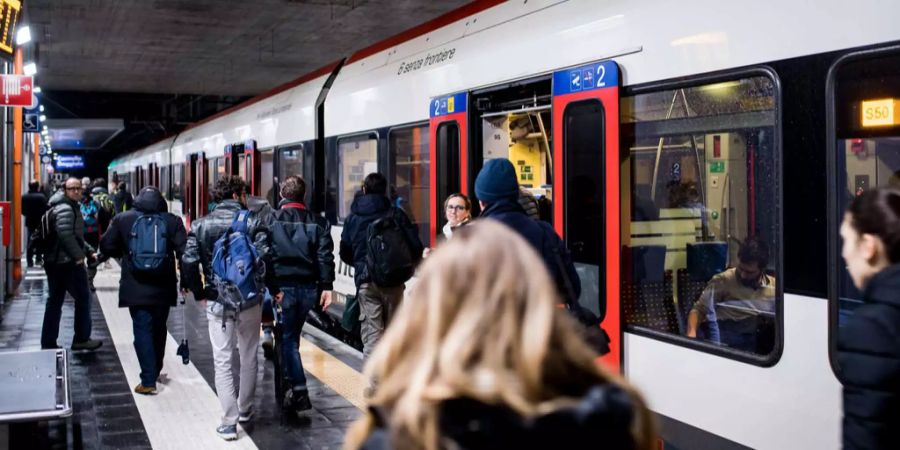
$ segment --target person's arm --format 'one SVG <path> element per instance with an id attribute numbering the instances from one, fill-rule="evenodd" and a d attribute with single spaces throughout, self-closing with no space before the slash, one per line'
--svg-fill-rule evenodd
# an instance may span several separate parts
<path id="1" fill-rule="evenodd" d="M 714 277 L 709 283 L 693 306 L 688 315 L 686 335 L 692 338 L 697 338 L 697 330 L 701 322 L 705 321 L 710 308 L 713 307 L 715 287 L 718 278 Z"/>
<path id="2" fill-rule="evenodd" d="M 348 265 L 353 265 L 354 262 L 353 257 L 353 249 L 351 229 L 354 228 L 353 223 L 354 216 L 350 216 L 345 221 L 341 236 L 339 254 L 341 260 Z"/>
<path id="3" fill-rule="evenodd" d="M 75 233 L 76 213 L 74 208 L 67 204 L 57 206 L 54 212 L 57 231 L 58 246 L 75 262 L 78 263 L 85 259 L 86 256 L 83 248 L 79 243 Z"/>
<path id="4" fill-rule="evenodd" d="M 181 261 L 181 281 L 182 289 L 187 289 L 191 291 L 197 300 L 201 300 L 205 298 L 204 293 L 204 288 L 200 272 L 202 250 L 200 247 L 198 239 L 198 229 L 197 222 L 191 225 L 191 230 L 187 235 L 184 251 Z"/>
<path id="5" fill-rule="evenodd" d="M 318 286 L 323 290 L 329 291 L 333 289 L 333 282 L 335 278 L 334 247 L 334 243 L 331 234 L 331 227 L 327 220 L 320 218 L 317 222 L 318 233 L 317 252 L 317 256 L 319 276 Z"/>
<path id="6" fill-rule="evenodd" d="M 111 223 L 107 230 L 102 236 L 99 245 L 99 250 L 103 257 L 114 257 L 119 258 L 123 256 L 124 242 L 116 226 L 118 218 L 116 218 Z"/>

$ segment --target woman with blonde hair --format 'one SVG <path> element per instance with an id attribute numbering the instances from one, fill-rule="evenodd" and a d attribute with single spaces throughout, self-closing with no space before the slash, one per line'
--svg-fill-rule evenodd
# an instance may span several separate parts
<path id="1" fill-rule="evenodd" d="M 558 294 L 538 255 L 520 236 L 502 224 L 488 221 L 461 228 L 422 265 L 417 285 L 401 307 L 366 367 L 366 375 L 378 383 L 369 400 L 368 412 L 349 431 L 344 449 L 447 450 L 561 448 L 651 449 L 653 445 L 653 423 L 649 412 L 640 396 L 617 377 L 604 370 L 578 332 L 579 328 L 559 305 Z"/>

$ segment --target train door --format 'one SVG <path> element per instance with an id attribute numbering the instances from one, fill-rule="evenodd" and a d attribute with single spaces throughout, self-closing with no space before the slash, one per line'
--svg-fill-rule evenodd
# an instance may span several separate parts
<path id="1" fill-rule="evenodd" d="M 467 168 L 468 160 L 467 143 L 468 139 L 467 110 L 468 93 L 458 93 L 451 95 L 433 98 L 430 102 L 430 123 L 429 158 L 432 162 L 429 169 L 431 193 L 429 229 L 430 242 L 435 242 L 438 230 L 442 228 L 445 222 L 444 213 L 440 207 L 450 194 L 460 192 L 467 194 L 469 186 Z"/>
<path id="2" fill-rule="evenodd" d="M 618 67 L 612 60 L 555 72 L 553 76 L 553 125 L 558 137 L 553 142 L 554 162 L 553 175 L 554 207 L 553 214 L 555 228 L 563 237 L 572 254 L 581 282 L 580 304 L 596 313 L 602 320 L 601 325 L 611 339 L 610 352 L 602 358 L 610 367 L 619 368 L 621 363 L 620 282 L 620 265 L 619 145 L 619 108 Z"/>
<path id="3" fill-rule="evenodd" d="M 261 191 L 260 186 L 261 166 L 260 155 L 256 145 L 256 141 L 252 140 L 247 140 L 243 146 L 243 152 L 240 156 L 239 161 L 240 165 L 238 175 L 250 185 L 250 195 L 259 196 Z"/>
<path id="4" fill-rule="evenodd" d="M 194 220 L 205 215 L 207 194 L 206 190 L 208 182 L 207 175 L 208 171 L 207 167 L 208 163 L 203 152 L 189 155 L 186 162 L 185 179 L 186 207 L 187 215 L 190 221 Z"/>

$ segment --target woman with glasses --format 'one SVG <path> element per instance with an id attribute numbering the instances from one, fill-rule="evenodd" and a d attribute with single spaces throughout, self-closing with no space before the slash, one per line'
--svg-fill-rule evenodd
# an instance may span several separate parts
<path id="1" fill-rule="evenodd" d="M 449 240 L 452 236 L 455 230 L 468 224 L 471 220 L 471 203 L 468 197 L 461 193 L 455 193 L 448 196 L 444 203 L 444 207 L 446 222 L 442 229 L 442 234 L 443 240 Z M 431 251 L 431 248 L 425 248 L 423 252 L 423 257 L 427 257 Z"/>

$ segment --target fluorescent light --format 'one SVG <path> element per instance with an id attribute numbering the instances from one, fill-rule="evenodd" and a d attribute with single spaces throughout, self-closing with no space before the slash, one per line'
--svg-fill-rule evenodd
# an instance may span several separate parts
<path id="1" fill-rule="evenodd" d="M 16 44 L 20 46 L 29 43 L 32 39 L 30 28 L 29 26 L 23 26 L 18 29 L 16 36 Z"/>
<path id="2" fill-rule="evenodd" d="M 39 117 L 39 120 L 42 121 L 46 121 L 46 115 L 41 114 Z"/>
<path id="3" fill-rule="evenodd" d="M 43 92 L 39 86 L 35 86 L 33 89 L 33 93 L 36 94 Z"/>
<path id="4" fill-rule="evenodd" d="M 37 67 L 35 63 L 33 62 L 29 62 L 23 66 L 23 73 L 27 76 L 32 76 L 36 74 L 37 72 Z M 35 88 L 35 91 L 37 91 L 37 88 Z"/>
<path id="5" fill-rule="evenodd" d="M 44 125 L 43 128 L 44 131 L 48 131 L 48 126 L 46 125 Z"/>
<path id="6" fill-rule="evenodd" d="M 39 105 L 39 110 L 40 112 L 44 112 L 44 107 L 43 105 Z M 40 88 L 35 88 L 36 90 Z"/>

